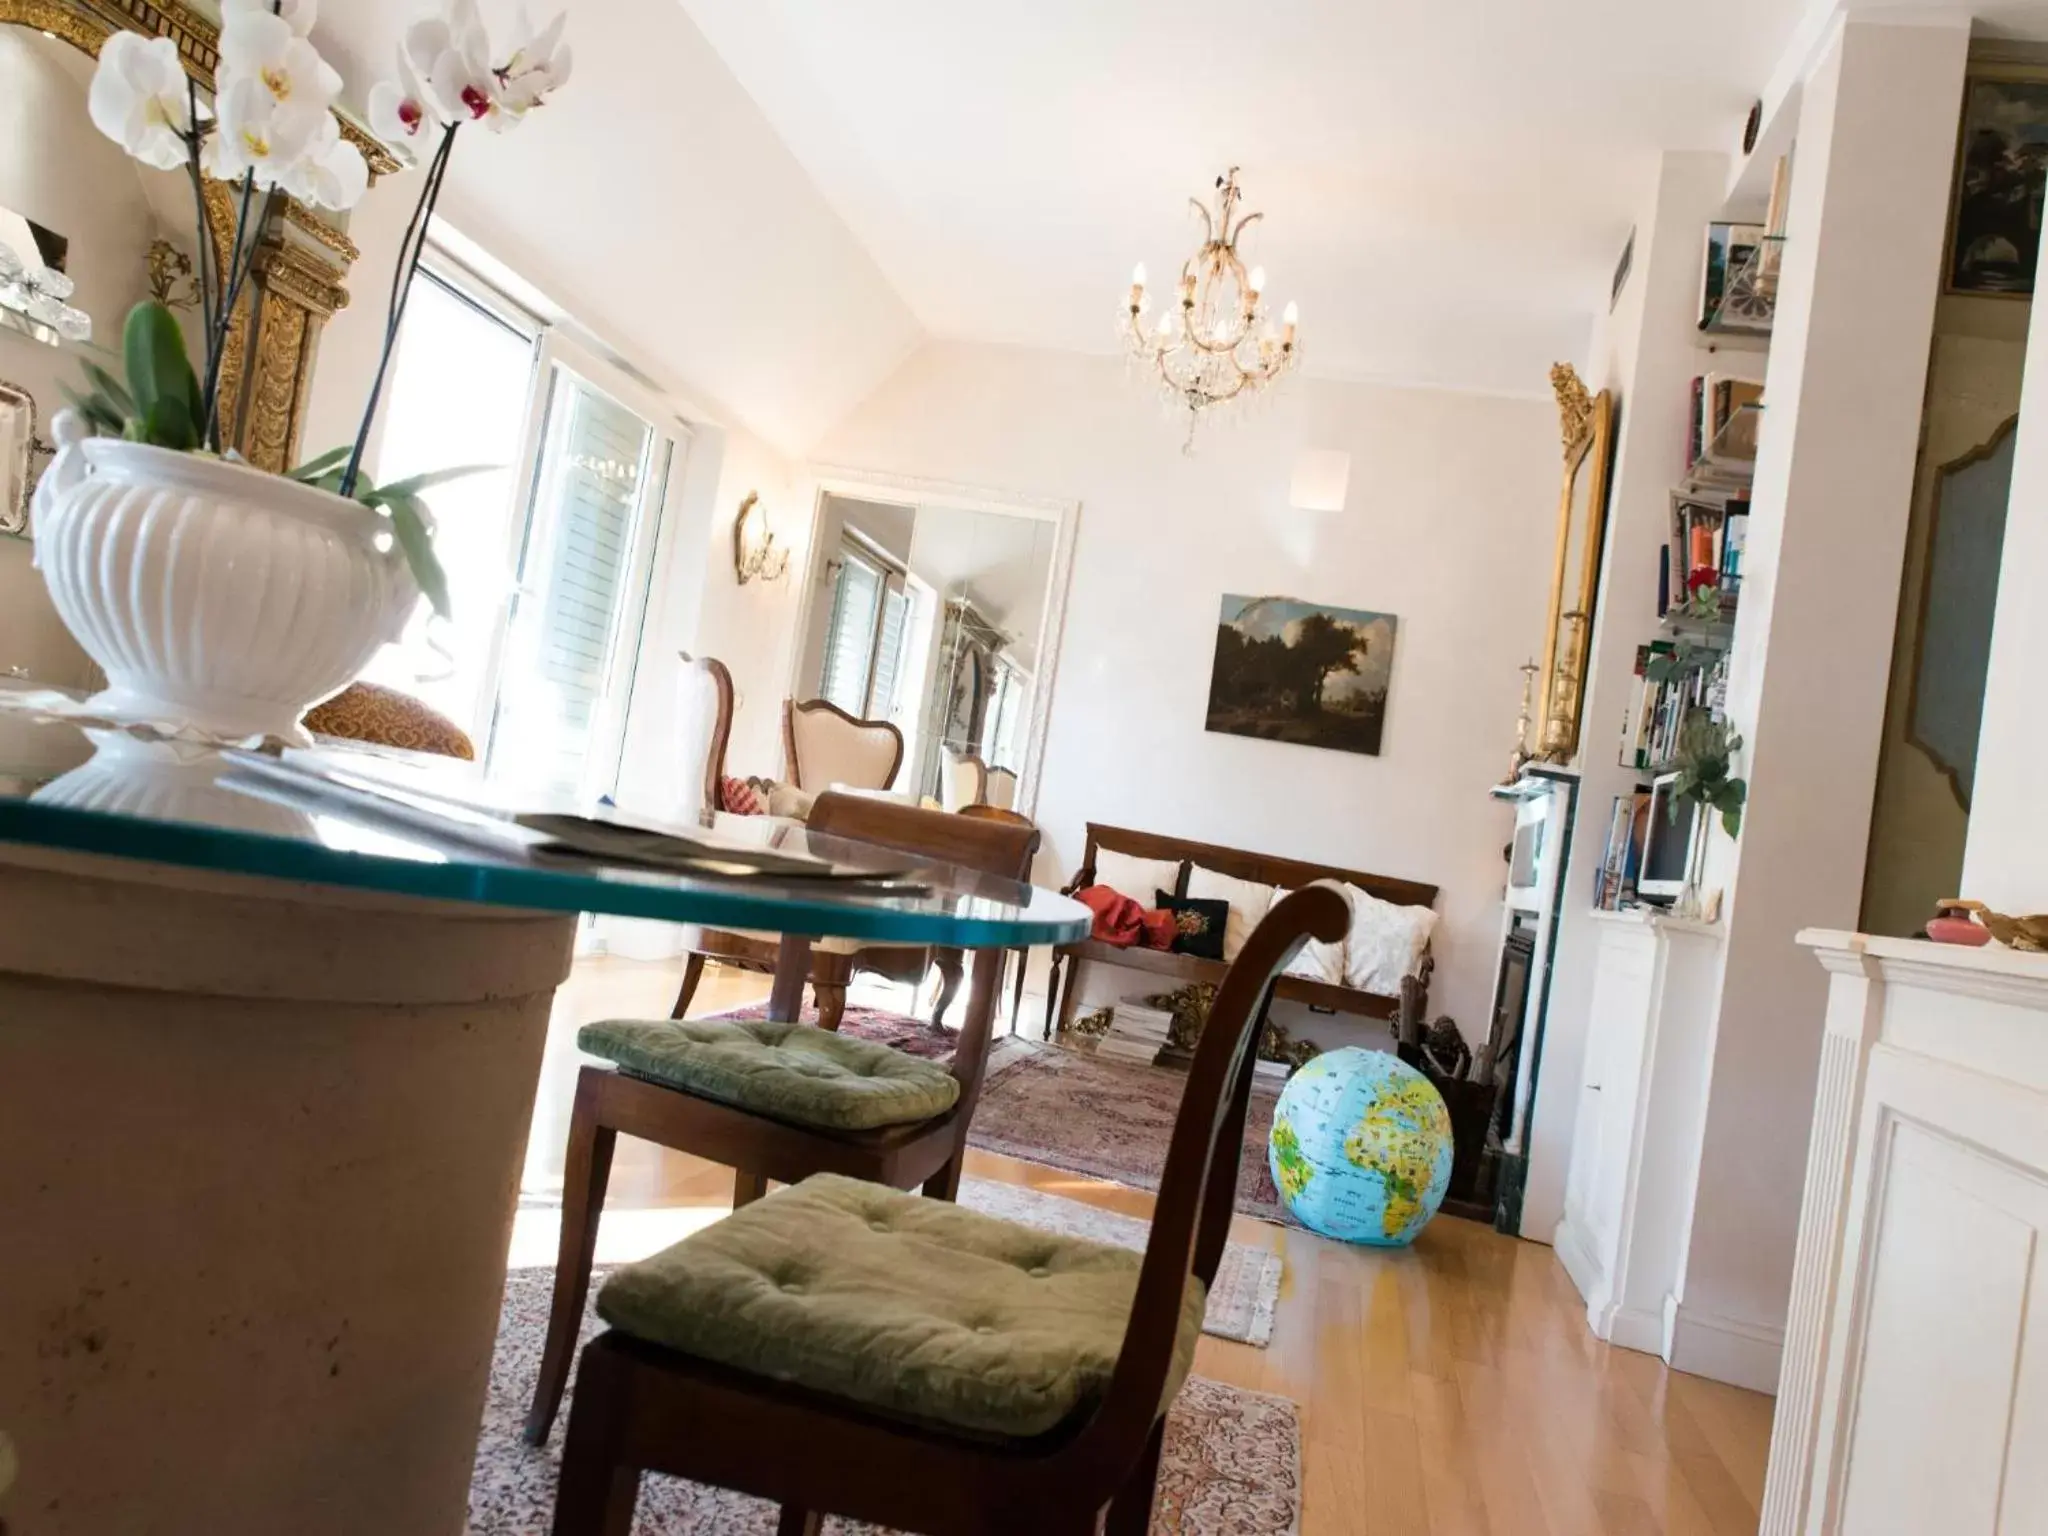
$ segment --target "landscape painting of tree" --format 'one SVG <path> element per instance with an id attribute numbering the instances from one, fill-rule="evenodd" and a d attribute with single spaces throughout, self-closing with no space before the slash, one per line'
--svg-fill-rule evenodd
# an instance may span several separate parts
<path id="1" fill-rule="evenodd" d="M 1398 621 L 1394 615 L 1326 607 L 1285 597 L 1223 596 L 1207 718 L 1207 730 L 1374 755 L 1379 755 Z"/>

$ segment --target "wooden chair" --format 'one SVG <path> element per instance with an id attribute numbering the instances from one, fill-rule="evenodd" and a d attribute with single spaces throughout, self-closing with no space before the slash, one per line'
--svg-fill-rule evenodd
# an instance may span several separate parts
<path id="1" fill-rule="evenodd" d="M 901 731 L 890 721 L 857 717 L 822 698 L 800 702 L 784 700 L 783 733 L 786 781 L 813 793 L 837 786 L 883 790 L 892 788 L 906 748 Z"/>
<path id="2" fill-rule="evenodd" d="M 1004 951 L 983 951 L 974 964 L 968 1013 L 950 1064 L 960 1092 L 952 1108 L 933 1120 L 852 1133 L 784 1122 L 608 1067 L 585 1066 L 579 1075 L 565 1166 L 562 1224 L 554 1296 L 544 1357 L 525 1431 L 530 1444 L 544 1443 L 561 1398 L 584 1304 L 616 1138 L 620 1132 L 735 1167 L 735 1208 L 761 1197 L 769 1180 L 792 1184 L 815 1172 L 835 1172 L 900 1188 L 919 1186 L 942 1200 L 954 1198 L 991 1037 Z M 1026 881 L 1040 839 L 1036 829 L 830 793 L 821 796 L 810 820 L 811 829 L 1020 882 Z M 785 964 L 777 973 L 778 989 L 808 974 L 808 940 L 784 940 Z"/>
<path id="3" fill-rule="evenodd" d="M 970 753 L 956 753 L 949 749 L 943 749 L 944 775 L 942 786 L 946 808 L 957 811 L 987 802 L 988 769 L 980 756 Z"/>
<path id="4" fill-rule="evenodd" d="M 475 751 L 470 737 L 453 722 L 419 700 L 391 688 L 358 681 L 305 714 L 303 727 L 314 734 L 474 761 Z"/>
<path id="5" fill-rule="evenodd" d="M 612 1328 L 582 1352 L 553 1529 L 554 1536 L 627 1536 L 643 1469 L 742 1491 L 780 1504 L 782 1536 L 818 1532 L 823 1512 L 932 1536 L 1078 1536 L 1094 1532 L 1107 1505 L 1106 1536 L 1142 1536 L 1149 1528 L 1173 1363 L 1190 1276 L 1212 1283 L 1227 1239 L 1254 1065 L 1253 1045 L 1275 977 L 1311 936 L 1334 943 L 1350 922 L 1346 901 L 1331 889 L 1311 886 L 1275 905 L 1226 975 L 1190 1072 L 1113 1371 L 1099 1399 L 1050 1432 L 1025 1440 L 1000 1439 L 904 1419 L 789 1381 L 767 1379 L 664 1348 Z M 802 1190 L 771 1196 L 793 1212 Z M 887 1345 L 877 1342 L 873 1365 L 888 1370 Z"/>
<path id="6" fill-rule="evenodd" d="M 694 658 L 682 652 L 678 696 L 680 751 L 678 769 L 683 781 L 682 805 L 688 813 L 692 784 L 701 784 L 702 800 L 696 811 L 705 815 L 718 810 L 735 707 L 735 690 L 729 669 L 717 658 Z"/>

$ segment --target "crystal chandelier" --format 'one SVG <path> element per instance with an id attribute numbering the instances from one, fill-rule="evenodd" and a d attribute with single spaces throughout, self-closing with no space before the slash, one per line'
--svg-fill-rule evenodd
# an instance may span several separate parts
<path id="1" fill-rule="evenodd" d="M 1236 248 L 1245 230 L 1264 216 L 1257 212 L 1238 217 L 1237 167 L 1217 178 L 1217 211 L 1192 198 L 1189 203 L 1204 222 L 1205 242 L 1182 267 L 1174 298 L 1153 322 L 1146 317 L 1146 275 L 1142 263 L 1135 269 L 1121 329 L 1132 356 L 1153 366 L 1169 402 L 1188 413 L 1187 451 L 1203 412 L 1264 388 L 1285 373 L 1297 360 L 1298 305 L 1287 303 L 1278 330 L 1265 323 L 1263 268 L 1245 269 Z"/>

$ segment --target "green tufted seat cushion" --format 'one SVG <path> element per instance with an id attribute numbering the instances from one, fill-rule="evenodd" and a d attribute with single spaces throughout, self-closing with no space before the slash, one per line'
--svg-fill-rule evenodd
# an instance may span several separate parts
<path id="1" fill-rule="evenodd" d="M 945 1068 L 878 1044 L 797 1023 L 717 1020 L 623 1020 L 592 1023 L 578 1031 L 581 1050 L 612 1061 L 627 1072 L 790 1123 L 839 1130 L 866 1130 L 925 1121 L 948 1111 L 958 1099 L 959 1083 Z"/>
<path id="2" fill-rule="evenodd" d="M 822 1173 L 764 1198 L 640 1263 L 619 1270 L 604 1284 L 596 1305 L 603 1319 L 626 1334 L 717 1364 L 839 1397 L 890 1415 L 1000 1437 L 1036 1437 L 1097 1406 L 1109 1383 L 1135 1296 L 1142 1254 L 1049 1233 L 862 1181 Z M 1190 1280 L 1164 1400 L 1171 1401 L 1189 1371 L 1205 1313 L 1204 1287 Z"/>

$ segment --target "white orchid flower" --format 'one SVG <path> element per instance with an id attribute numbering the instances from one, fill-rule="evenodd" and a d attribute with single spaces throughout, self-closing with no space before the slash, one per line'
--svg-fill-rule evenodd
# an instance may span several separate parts
<path id="1" fill-rule="evenodd" d="M 473 0 L 451 0 L 445 18 L 417 23 L 407 34 L 405 49 L 438 116 L 446 123 L 457 124 L 493 120 L 500 111 L 498 79 L 490 64 L 490 42 Z"/>
<path id="2" fill-rule="evenodd" d="M 202 168 L 215 179 L 233 182 L 253 173 L 255 186 L 266 190 L 280 184 L 322 135 L 322 124 L 333 121 L 325 104 L 312 102 L 280 103 L 261 79 L 247 76 L 233 79 L 217 97 L 218 126 L 202 152 Z"/>
<path id="3" fill-rule="evenodd" d="M 190 130 L 187 79 L 174 41 L 168 38 L 146 39 L 135 33 L 119 30 L 105 40 L 88 94 L 89 116 L 98 129 L 140 162 L 161 169 L 175 169 L 184 163 L 189 152 L 185 136 Z"/>
<path id="4" fill-rule="evenodd" d="M 368 124 L 372 133 L 406 160 L 416 162 L 420 157 L 418 146 L 423 142 L 428 127 L 439 116 L 406 51 L 401 47 L 398 54 L 396 81 L 383 81 L 372 88 L 367 101 Z"/>
<path id="5" fill-rule="evenodd" d="M 277 13 L 296 35 L 303 38 L 309 36 L 317 19 L 317 0 L 283 0 L 282 6 L 277 8 Z M 238 17 L 261 14 L 266 16 L 273 14 L 273 0 L 223 0 L 223 28 L 234 23 Z"/>
<path id="6" fill-rule="evenodd" d="M 281 175 L 280 184 L 297 200 L 342 212 L 354 206 L 367 191 L 369 180 L 368 166 L 361 153 L 341 136 L 340 126 L 331 112 L 322 114 L 322 125 L 303 154 Z"/>
<path id="7" fill-rule="evenodd" d="M 519 40 L 507 62 L 496 69 L 502 111 L 514 123 L 532 109 L 543 104 L 547 96 L 567 81 L 572 69 L 572 51 L 563 40 L 567 13 L 558 13 L 547 27 L 536 34 L 523 3 L 519 11 Z"/>
<path id="8" fill-rule="evenodd" d="M 265 11 L 231 11 L 220 38 L 221 65 L 216 86 L 223 93 L 233 81 L 246 78 L 258 79 L 281 106 L 312 104 L 325 110 L 343 87 L 340 75 L 324 61 L 311 43 L 295 32 L 282 16 Z"/>

